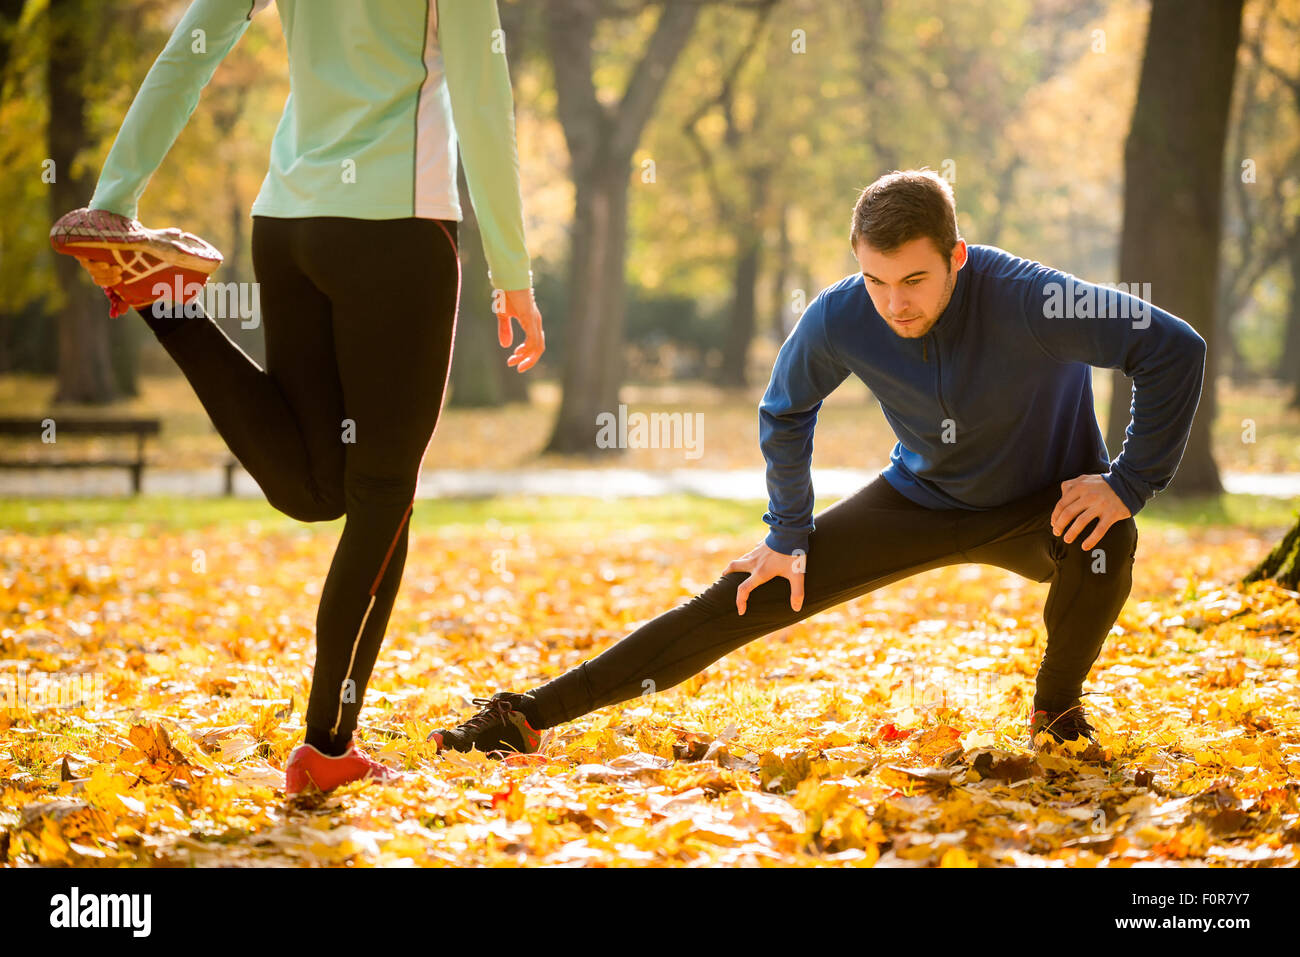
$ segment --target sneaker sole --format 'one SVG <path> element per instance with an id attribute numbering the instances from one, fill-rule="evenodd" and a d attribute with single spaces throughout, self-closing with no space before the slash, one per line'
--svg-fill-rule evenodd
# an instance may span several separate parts
<path id="1" fill-rule="evenodd" d="M 135 224 L 132 228 L 123 229 L 95 210 L 76 210 L 60 218 L 51 229 L 50 238 L 53 248 L 58 252 L 74 256 L 84 250 L 90 258 L 129 268 L 129 263 L 114 261 L 109 252 L 148 255 L 163 264 L 209 274 L 221 265 L 224 257 L 216 248 L 202 238 L 175 228 L 153 230 Z"/>
<path id="2" fill-rule="evenodd" d="M 365 781 L 372 781 L 383 785 L 394 786 L 404 783 L 405 779 L 402 775 L 391 772 L 394 776 L 390 777 L 378 774 L 369 773 L 340 782 L 328 788 L 321 788 L 311 776 L 309 772 L 301 772 L 306 781 L 293 788 L 286 779 L 285 794 L 291 796 L 314 790 L 326 795 L 336 789 L 353 783 Z"/>
<path id="3" fill-rule="evenodd" d="M 175 228 L 152 230 L 135 223 L 126 228 L 102 211 L 82 209 L 66 214 L 56 222 L 50 232 L 50 242 L 55 252 L 121 267 L 122 278 L 118 287 L 131 305 L 147 304 L 160 297 L 154 295 L 155 287 L 165 284 L 172 291 L 179 276 L 183 292 L 193 285 L 202 286 L 223 261 L 222 253 L 202 238 Z"/>

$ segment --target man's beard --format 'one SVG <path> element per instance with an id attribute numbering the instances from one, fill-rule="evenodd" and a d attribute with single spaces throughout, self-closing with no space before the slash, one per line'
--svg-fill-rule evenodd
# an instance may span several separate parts
<path id="1" fill-rule="evenodd" d="M 956 275 L 950 267 L 947 274 L 947 280 L 938 310 L 934 315 L 918 318 L 904 329 L 908 333 L 908 336 L 896 330 L 896 334 L 906 338 L 918 338 L 927 334 L 943 313 L 950 301 L 953 290 L 955 287 Z M 893 317 L 893 321 L 899 321 L 897 317 Z"/>

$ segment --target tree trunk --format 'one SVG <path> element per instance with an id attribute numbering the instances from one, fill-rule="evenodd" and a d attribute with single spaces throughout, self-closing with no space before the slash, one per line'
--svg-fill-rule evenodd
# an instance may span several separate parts
<path id="1" fill-rule="evenodd" d="M 1268 556 L 1263 560 L 1243 579 L 1244 584 L 1267 579 L 1274 580 L 1283 587 L 1294 591 L 1300 589 L 1300 518 Z"/>
<path id="2" fill-rule="evenodd" d="M 90 60 L 99 4 L 92 0 L 51 0 L 48 10 L 49 52 L 46 71 L 49 95 L 48 154 L 54 164 L 54 180 L 50 189 L 50 222 L 70 210 L 88 204 L 95 184 L 85 170 L 73 177 L 73 162 L 88 143 L 81 66 Z M 110 322 L 136 321 L 126 317 L 109 320 L 107 300 L 74 258 L 50 252 L 55 261 L 55 275 L 64 300 L 58 312 L 58 385 L 53 401 L 98 404 L 111 402 L 118 394 L 110 351 Z"/>
<path id="3" fill-rule="evenodd" d="M 747 229 L 737 239 L 740 253 L 735 264 L 733 298 L 724 339 L 722 361 L 718 376 L 718 385 L 741 388 L 747 385 L 747 361 L 756 326 L 756 307 L 755 294 L 760 262 L 761 246 L 760 237 L 755 229 Z"/>
<path id="4" fill-rule="evenodd" d="M 591 175 L 578 177 L 569 282 L 571 304 L 566 327 L 566 355 L 561 406 L 547 452 L 593 454 L 596 450 L 595 442 L 597 415 L 603 412 L 617 413 L 624 370 L 623 337 L 626 291 L 624 268 L 627 218 L 627 182 L 631 160 L 608 159 Z"/>
<path id="5" fill-rule="evenodd" d="M 109 355 L 118 398 L 134 398 L 140 395 L 138 376 L 140 350 L 149 337 L 147 327 L 141 322 L 128 320 L 125 316 L 115 320 L 106 320 L 101 316 L 101 322 L 108 321 Z"/>
<path id="6" fill-rule="evenodd" d="M 1127 282 L 1150 282 L 1155 304 L 1190 323 L 1207 342 L 1209 358 L 1199 408 L 1178 473 L 1168 488 L 1176 495 L 1219 494 L 1222 488 L 1210 441 L 1216 406 L 1214 377 L 1217 262 L 1220 232 L 1224 145 L 1244 0 L 1153 0 L 1145 55 L 1133 119 L 1125 150 L 1125 196 L 1119 278 Z M 1129 419 L 1132 381 L 1116 371 L 1106 440 L 1113 454 L 1120 448 Z"/>
<path id="7" fill-rule="evenodd" d="M 654 31 L 618 102 L 611 107 L 598 99 L 593 79 L 595 27 L 603 8 L 587 0 L 557 0 L 547 5 L 547 45 L 556 82 L 557 110 L 570 155 L 570 175 L 576 190 L 569 275 L 569 308 L 565 332 L 566 351 L 561 405 L 546 452 L 595 454 L 596 418 L 602 412 L 616 413 L 624 366 L 625 258 L 629 178 L 633 154 L 672 68 L 690 36 L 701 7 L 695 2 L 665 2 Z"/>
<path id="8" fill-rule="evenodd" d="M 1284 345 L 1278 369 L 1278 376 L 1282 382 L 1293 387 L 1293 392 L 1289 408 L 1300 408 L 1300 225 L 1291 234 L 1288 246 L 1288 257 L 1291 280 L 1291 286 L 1284 337 Z"/>

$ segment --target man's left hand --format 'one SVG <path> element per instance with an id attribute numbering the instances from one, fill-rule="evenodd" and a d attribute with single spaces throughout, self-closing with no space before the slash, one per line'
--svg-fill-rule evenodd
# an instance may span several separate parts
<path id="1" fill-rule="evenodd" d="M 1061 483 L 1062 495 L 1053 512 L 1051 521 L 1053 534 L 1061 537 L 1069 545 L 1094 518 L 1098 523 L 1092 532 L 1080 545 L 1084 551 L 1090 550 L 1102 539 L 1113 524 L 1131 516 L 1130 512 L 1100 474 L 1085 474 Z"/>

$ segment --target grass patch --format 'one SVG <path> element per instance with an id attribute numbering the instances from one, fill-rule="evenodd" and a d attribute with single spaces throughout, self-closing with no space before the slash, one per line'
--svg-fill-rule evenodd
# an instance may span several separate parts
<path id="1" fill-rule="evenodd" d="M 606 528 L 625 530 L 638 525 L 686 526 L 696 534 L 753 534 L 756 542 L 764 534 L 761 519 L 766 503 L 709 499 L 691 494 L 642 498 L 606 499 L 572 496 L 507 496 L 417 500 L 413 520 L 415 527 L 497 525 L 565 531 Z M 308 524 L 289 519 L 260 499 L 144 496 L 136 498 L 95 498 L 23 499 L 0 502 L 0 532 L 33 534 L 94 530 L 103 527 L 134 526 L 132 533 L 193 530 L 218 525 L 258 523 L 263 531 L 338 535 L 345 520 Z M 1206 527 L 1223 526 L 1253 530 L 1286 528 L 1296 521 L 1298 502 L 1266 496 L 1226 494 L 1217 497 L 1177 498 L 1160 494 L 1137 515 L 1140 526 Z M 818 502 L 819 509 L 832 504 L 827 500 Z"/>
<path id="2" fill-rule="evenodd" d="M 706 534 L 760 533 L 764 504 L 715 500 L 697 496 L 679 495 L 662 497 L 610 500 L 571 496 L 541 497 L 521 496 L 417 500 L 412 517 L 415 527 L 498 524 L 559 530 L 603 526 L 618 528 L 647 524 L 687 524 Z M 31 534 L 92 531 L 101 527 L 138 526 L 137 532 L 195 530 L 217 525 L 258 523 L 265 532 L 319 532 L 337 536 L 345 520 L 304 524 L 283 515 L 262 500 L 247 498 L 201 498 L 166 496 L 143 496 L 135 498 L 30 498 L 0 502 L 0 532 Z"/>
<path id="3" fill-rule="evenodd" d="M 1137 515 L 1139 525 L 1193 527 L 1226 526 L 1257 531 L 1279 528 L 1288 528 L 1296 521 L 1300 502 L 1276 497 L 1240 494 L 1225 494 L 1218 496 L 1205 496 L 1182 499 L 1161 494 L 1149 502 Z"/>

